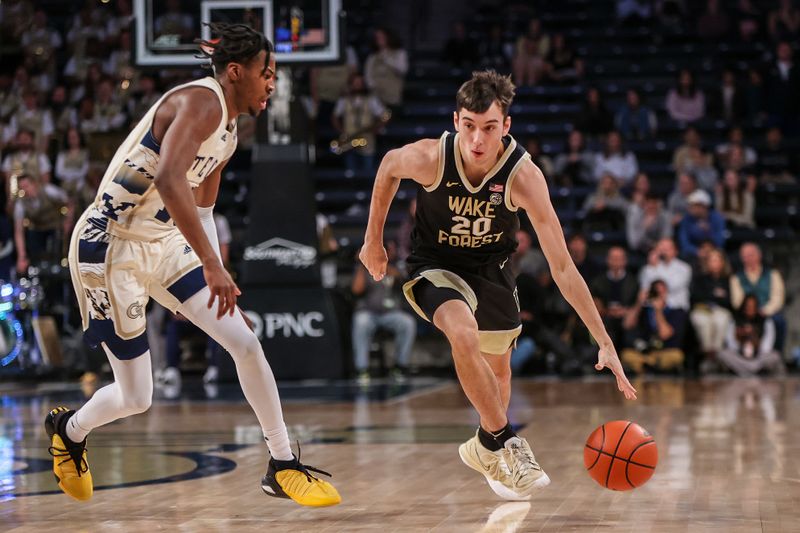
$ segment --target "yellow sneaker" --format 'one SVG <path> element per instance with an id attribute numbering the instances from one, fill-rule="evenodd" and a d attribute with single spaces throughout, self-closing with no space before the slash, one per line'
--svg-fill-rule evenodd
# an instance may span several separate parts
<path id="1" fill-rule="evenodd" d="M 484 447 L 480 442 L 476 431 L 476 435 L 459 446 L 459 455 L 464 464 L 485 476 L 487 482 L 492 490 L 499 496 L 508 500 L 522 500 L 529 499 L 528 495 L 521 494 L 514 489 L 510 470 L 506 464 L 501 449 L 495 452 Z"/>
<path id="2" fill-rule="evenodd" d="M 295 458 L 292 462 L 280 462 L 270 459 L 267 473 L 263 478 L 261 483 L 262 489 L 267 495 L 282 498 L 288 498 L 301 505 L 315 507 L 331 506 L 341 503 L 341 497 L 335 487 L 331 483 L 314 477 L 310 472 L 318 473 L 330 476 L 327 472 L 300 463 L 299 458 Z"/>
<path id="3" fill-rule="evenodd" d="M 53 457 L 53 471 L 60 489 L 65 493 L 75 499 L 81 501 L 89 500 L 93 493 L 93 483 L 87 459 L 86 446 L 86 440 L 80 443 L 72 443 L 66 435 L 65 427 L 68 420 L 76 412 L 65 407 L 58 407 L 48 413 L 45 422 L 45 428 L 50 440 L 49 452 Z"/>

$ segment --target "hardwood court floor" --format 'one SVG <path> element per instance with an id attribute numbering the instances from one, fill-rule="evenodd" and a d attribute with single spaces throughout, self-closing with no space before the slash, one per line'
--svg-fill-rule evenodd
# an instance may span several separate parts
<path id="1" fill-rule="evenodd" d="M 17 390 L 3 393 L 0 432 L 0 531 L 204 531 L 337 531 L 558 531 L 707 532 L 800 531 L 800 379 L 782 380 L 711 379 L 702 381 L 655 380 L 636 383 L 641 399 L 627 404 L 609 381 L 515 381 L 511 410 L 511 420 L 520 425 L 553 483 L 528 502 L 507 503 L 494 496 L 480 475 L 462 465 L 456 447 L 473 433 L 477 419 L 455 383 L 423 384 L 403 398 L 376 386 L 369 394 L 386 399 L 369 401 L 353 387 L 313 395 L 324 400 L 298 401 L 303 394 L 297 387 L 284 389 L 286 418 L 293 436 L 301 440 L 303 461 L 331 472 L 344 500 L 340 507 L 309 509 L 265 496 L 258 485 L 265 468 L 265 451 L 255 420 L 235 386 L 224 388 L 216 400 L 157 401 L 150 412 L 95 431 L 89 439 L 91 466 L 97 489 L 91 502 L 80 504 L 58 493 L 52 477 L 41 420 L 48 408 L 64 401 L 76 406 L 81 402 L 74 390 Z M 598 487 L 583 470 L 583 440 L 599 423 L 628 418 L 650 430 L 659 445 L 660 463 L 650 483 L 637 490 L 620 494 Z"/>

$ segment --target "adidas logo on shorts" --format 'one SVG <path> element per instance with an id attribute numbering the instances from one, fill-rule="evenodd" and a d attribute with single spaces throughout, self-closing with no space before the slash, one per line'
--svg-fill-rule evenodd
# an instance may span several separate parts
<path id="1" fill-rule="evenodd" d="M 192 249 L 189 245 L 185 245 L 183 252 L 184 256 L 192 251 Z"/>

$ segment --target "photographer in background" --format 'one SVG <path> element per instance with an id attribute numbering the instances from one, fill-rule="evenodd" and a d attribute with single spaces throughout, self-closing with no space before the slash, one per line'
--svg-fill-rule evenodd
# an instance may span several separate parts
<path id="1" fill-rule="evenodd" d="M 664 280 L 654 280 L 646 292 L 642 293 L 632 311 L 625 317 L 624 326 L 627 332 L 625 346 L 620 357 L 625 366 L 636 374 L 641 374 L 646 369 L 654 369 L 660 371 L 672 371 L 683 367 L 684 354 L 681 348 L 685 329 L 685 312 L 671 308 L 667 302 L 668 288 Z"/>

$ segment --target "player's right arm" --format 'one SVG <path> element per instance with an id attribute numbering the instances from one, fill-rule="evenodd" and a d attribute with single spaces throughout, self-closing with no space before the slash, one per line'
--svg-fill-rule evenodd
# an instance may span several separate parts
<path id="1" fill-rule="evenodd" d="M 187 172 L 193 163 L 199 147 L 216 129 L 222 117 L 222 111 L 218 101 L 211 92 L 203 88 L 180 90 L 162 104 L 155 118 L 153 129 L 157 136 L 162 135 L 159 164 L 153 181 L 170 216 L 202 262 L 204 277 L 212 294 L 207 307 L 212 308 L 215 298 L 219 298 L 217 318 L 221 318 L 226 312 L 233 313 L 236 307 L 236 299 L 240 292 L 218 257 L 204 230 L 197 211 L 194 195 L 186 177 Z"/>
<path id="2" fill-rule="evenodd" d="M 388 262 L 387 254 L 383 242 L 383 234 L 386 220 L 391 203 L 398 190 L 401 179 L 411 179 L 423 186 L 430 186 L 435 182 L 438 168 L 439 140 L 426 139 L 389 151 L 384 157 L 377 172 L 371 200 L 369 217 L 363 246 L 359 254 L 359 258 L 376 281 L 380 281 L 385 276 Z"/>

